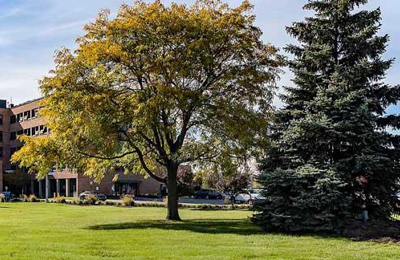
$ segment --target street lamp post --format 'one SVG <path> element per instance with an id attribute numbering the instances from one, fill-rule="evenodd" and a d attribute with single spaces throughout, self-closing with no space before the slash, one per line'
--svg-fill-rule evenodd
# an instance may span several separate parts
<path id="1" fill-rule="evenodd" d="M 48 175 L 46 175 L 45 180 L 45 200 L 47 204 L 49 202 L 48 198 L 49 200 L 49 180 Z"/>
<path id="2" fill-rule="evenodd" d="M 48 203 L 49 201 L 49 175 L 53 175 L 53 169 L 50 169 L 49 174 L 46 175 L 45 180 L 45 187 L 46 185 L 45 190 L 46 188 L 45 193 L 45 202 Z"/>

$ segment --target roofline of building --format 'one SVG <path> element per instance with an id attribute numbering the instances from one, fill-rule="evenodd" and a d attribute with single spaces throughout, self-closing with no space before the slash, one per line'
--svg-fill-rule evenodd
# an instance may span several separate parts
<path id="1" fill-rule="evenodd" d="M 32 99 L 34 100 L 29 100 L 20 104 L 12 106 L 11 108 L 15 108 L 19 107 L 35 102 L 39 101 L 44 99 L 44 97 L 39 97 L 41 98 Z"/>

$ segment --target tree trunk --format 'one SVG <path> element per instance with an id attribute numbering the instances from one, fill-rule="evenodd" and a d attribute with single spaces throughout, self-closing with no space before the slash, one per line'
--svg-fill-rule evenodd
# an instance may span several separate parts
<path id="1" fill-rule="evenodd" d="M 167 182 L 168 190 L 168 205 L 167 220 L 177 221 L 181 221 L 181 219 L 179 215 L 178 196 L 177 176 L 178 170 L 178 166 L 173 165 L 168 167 L 167 166 L 168 176 L 168 184 Z"/>

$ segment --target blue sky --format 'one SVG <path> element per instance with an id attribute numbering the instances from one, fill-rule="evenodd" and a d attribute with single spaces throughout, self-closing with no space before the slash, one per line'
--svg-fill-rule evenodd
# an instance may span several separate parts
<path id="1" fill-rule="evenodd" d="M 53 68 L 53 52 L 63 46 L 70 48 L 75 48 L 75 39 L 82 34 L 82 29 L 85 24 L 95 19 L 99 10 L 105 8 L 109 8 L 114 15 L 122 3 L 130 3 L 134 1 L 110 0 L 70 0 L 66 1 L 58 0 L 0 0 L 0 98 L 12 99 L 17 104 L 41 96 L 38 87 L 38 80 L 45 76 L 49 70 Z M 301 8 L 308 0 L 251 0 L 255 7 L 255 12 L 257 19 L 257 24 L 264 32 L 264 41 L 269 42 L 280 48 L 293 41 L 285 32 L 285 26 L 289 25 L 294 21 L 299 21 L 309 14 Z M 376 0 L 371 0 L 367 8 L 381 7 L 383 14 L 383 24 L 381 33 L 388 33 L 392 38 L 385 57 L 397 58 L 395 65 L 388 73 L 387 82 L 391 84 L 400 83 L 400 55 L 400 29 L 398 16 L 400 15 L 400 1 Z M 286 73 L 282 78 L 280 85 L 289 85 L 292 74 Z M 400 113 L 400 108 L 393 107 L 388 110 L 389 113 Z M 173 2 L 191 4 L 195 0 L 176 0 Z M 228 0 L 230 4 L 234 6 L 240 3 L 240 0 Z M 162 3 L 169 4 L 171 0 L 166 0 Z M 281 105 L 277 99 L 276 104 Z"/>

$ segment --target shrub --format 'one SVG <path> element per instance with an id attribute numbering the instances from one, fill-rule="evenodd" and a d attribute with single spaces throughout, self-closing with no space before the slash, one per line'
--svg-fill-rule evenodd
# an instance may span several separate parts
<path id="1" fill-rule="evenodd" d="M 22 202 L 30 202 L 28 200 L 28 196 L 24 194 L 25 195 L 21 195 L 20 200 L 21 198 Z"/>
<path id="2" fill-rule="evenodd" d="M 36 196 L 32 194 L 28 196 L 24 194 L 25 195 L 21 195 L 21 197 L 17 199 L 16 200 L 24 202 L 38 202 L 39 200 Z"/>
<path id="3" fill-rule="evenodd" d="M 66 201 L 65 197 L 61 196 L 57 195 L 59 196 L 56 196 L 53 200 L 54 203 L 64 203 L 62 204 L 66 203 Z"/>
<path id="4" fill-rule="evenodd" d="M 139 203 L 135 204 L 135 206 L 142 207 L 166 207 L 164 203 L 151 202 L 148 202 L 144 203 Z"/>
<path id="5" fill-rule="evenodd" d="M 116 202 L 110 201 L 105 201 L 105 205 L 111 206 L 115 206 L 116 204 Z"/>
<path id="6" fill-rule="evenodd" d="M 84 204 L 91 205 L 95 205 L 98 200 L 97 196 L 93 195 L 89 195 L 85 198 L 84 203 Z"/>
<path id="7" fill-rule="evenodd" d="M 134 198 L 134 197 L 129 195 L 125 195 L 122 199 L 122 205 L 126 207 L 130 207 L 135 205 Z"/>
<path id="8" fill-rule="evenodd" d="M 27 199 L 28 202 L 38 202 L 39 200 L 35 195 L 31 194 Z"/>

